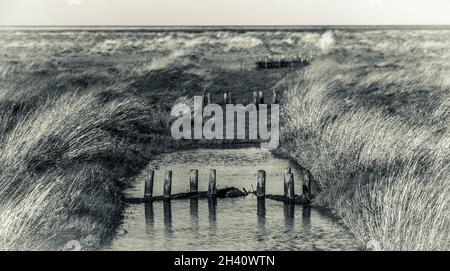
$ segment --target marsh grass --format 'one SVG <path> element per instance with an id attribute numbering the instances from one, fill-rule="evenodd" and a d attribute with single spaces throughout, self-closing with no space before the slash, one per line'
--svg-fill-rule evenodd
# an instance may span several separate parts
<path id="1" fill-rule="evenodd" d="M 331 32 L 268 32 L 141 33 L 90 31 L 3 31 L 0 41 L 0 215 L 0 249 L 61 249 L 68 240 L 79 240 L 85 249 L 96 249 L 111 237 L 120 219 L 123 191 L 154 154 L 186 146 L 190 142 L 173 142 L 168 134 L 170 121 L 168 116 L 172 103 L 179 97 L 197 95 L 208 91 L 218 96 L 228 90 L 243 103 L 250 100 L 252 91 L 264 91 L 270 96 L 272 86 L 280 79 L 276 88 L 287 90 L 283 104 L 282 143 L 285 151 L 301 165 L 310 169 L 322 188 L 318 202 L 335 208 L 363 245 L 371 239 L 379 241 L 384 249 L 449 249 L 449 184 L 447 167 L 449 163 L 449 87 L 450 31 L 432 29 L 404 31 L 393 29 L 368 31 L 338 30 Z M 299 53 L 316 58 L 312 66 L 292 76 L 285 72 L 267 71 L 253 71 L 254 59 L 268 55 L 294 55 Z"/>
<path id="2" fill-rule="evenodd" d="M 87 93 L 70 93 L 49 99 L 28 114 L 10 115 L 19 119 L 10 122 L 15 124 L 1 138 L 0 169 L 1 173 L 0 190 L 0 220 L 2 227 L 0 231 L 0 243 L 3 249 L 56 249 L 64 247 L 64 243 L 70 240 L 79 240 L 86 249 L 97 246 L 110 230 L 115 227 L 114 222 L 122 210 L 120 201 L 123 189 L 132 184 L 127 179 L 145 166 L 150 154 L 143 151 L 145 146 L 157 152 L 164 135 L 158 135 L 153 130 L 137 129 L 141 127 L 157 127 L 165 124 L 164 116 L 136 98 L 126 96 L 106 102 L 100 92 L 91 91 Z"/>
<path id="3" fill-rule="evenodd" d="M 363 248 L 368 241 L 377 240 L 385 250 L 450 250 L 450 177 L 448 169 L 450 163 L 448 113 L 445 106 L 449 93 L 449 86 L 443 78 L 444 69 L 406 66 L 396 69 L 374 69 L 371 65 L 348 62 L 341 63 L 328 58 L 317 62 L 307 69 L 285 81 L 284 86 L 287 90 L 283 104 L 282 133 L 282 143 L 286 152 L 301 165 L 311 170 L 322 190 L 317 203 L 327 205 L 336 209 L 350 229 L 360 241 Z"/>

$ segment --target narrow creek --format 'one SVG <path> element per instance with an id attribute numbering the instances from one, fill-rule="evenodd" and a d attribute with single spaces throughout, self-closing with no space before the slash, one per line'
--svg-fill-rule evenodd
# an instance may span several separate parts
<path id="1" fill-rule="evenodd" d="M 358 246 L 355 239 L 327 209 L 306 206 L 292 205 L 267 199 L 264 206 L 259 206 L 256 197 L 250 195 L 242 198 L 173 200 L 169 203 L 158 202 L 130 205 L 125 209 L 123 221 L 116 236 L 102 249 L 107 250 L 180 250 L 184 251 L 201 250 L 357 250 Z M 257 173 L 260 168 L 267 171 L 266 194 L 283 194 L 283 172 L 286 167 L 292 167 L 298 195 L 301 188 L 301 172 L 287 159 L 274 156 L 268 152 L 253 147 L 237 149 L 201 149 L 180 151 L 158 156 L 153 163 L 160 169 L 155 172 L 154 196 L 162 195 L 164 174 L 165 170 L 173 170 L 172 193 L 187 192 L 189 183 L 189 173 L 191 169 L 199 169 L 199 191 L 207 191 L 209 168 L 217 169 L 217 182 L 218 188 L 233 186 L 237 188 L 251 190 L 256 187 Z M 126 192 L 129 197 L 143 197 L 145 171 L 139 176 L 135 187 Z"/>

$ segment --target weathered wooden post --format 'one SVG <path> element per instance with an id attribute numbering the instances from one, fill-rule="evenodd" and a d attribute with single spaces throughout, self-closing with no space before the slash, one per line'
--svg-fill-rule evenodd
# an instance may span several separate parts
<path id="1" fill-rule="evenodd" d="M 154 176 L 155 172 L 154 170 L 150 170 L 149 172 L 149 176 L 148 177 L 145 181 L 144 194 L 144 199 L 147 200 L 152 198 L 153 196 L 153 190 Z"/>
<path id="2" fill-rule="evenodd" d="M 233 93 L 229 92 L 227 94 L 227 104 L 232 104 L 232 94 Z"/>
<path id="3" fill-rule="evenodd" d="M 215 197 L 216 195 L 216 171 L 215 169 L 211 169 L 209 175 L 208 195 L 208 197 Z"/>
<path id="4" fill-rule="evenodd" d="M 206 102 L 207 106 L 209 103 L 210 105 L 212 101 L 211 100 L 211 93 L 207 92 L 209 93 L 206 93 Z"/>
<path id="5" fill-rule="evenodd" d="M 277 91 L 275 90 L 273 90 L 273 93 L 272 104 L 277 104 L 278 102 Z"/>
<path id="6" fill-rule="evenodd" d="M 294 175 L 291 173 L 286 173 L 286 177 L 288 180 L 288 185 L 287 198 L 290 200 L 294 200 L 295 198 L 295 190 Z"/>
<path id="7" fill-rule="evenodd" d="M 264 66 L 266 70 L 268 67 L 268 57 L 266 57 L 265 60 L 265 66 Z"/>
<path id="8" fill-rule="evenodd" d="M 165 174 L 164 182 L 164 186 L 163 197 L 165 198 L 169 198 L 171 197 L 171 193 L 172 175 L 172 171 L 168 170 L 167 170 Z"/>
<path id="9" fill-rule="evenodd" d="M 226 105 L 228 100 L 228 94 L 226 91 L 223 95 L 223 104 Z"/>
<path id="10" fill-rule="evenodd" d="M 306 175 L 306 181 L 308 189 L 307 194 L 308 192 L 308 197 L 311 198 L 312 194 L 312 178 L 309 170 L 307 170 Z"/>
<path id="11" fill-rule="evenodd" d="M 259 198 L 263 198 L 265 197 L 265 193 L 266 173 L 264 170 L 259 170 L 258 173 L 257 190 L 257 197 Z"/>
<path id="12" fill-rule="evenodd" d="M 264 104 L 264 96 L 263 91 L 259 91 L 258 94 L 259 100 L 259 104 Z"/>
<path id="13" fill-rule="evenodd" d="M 286 175 L 291 173 L 291 167 L 287 167 L 285 170 L 284 174 L 283 172 L 284 189 L 284 196 L 288 197 L 288 186 L 289 180 Z"/>
<path id="14" fill-rule="evenodd" d="M 258 92 L 254 91 L 256 92 L 253 92 L 253 104 L 258 105 Z"/>
<path id="15" fill-rule="evenodd" d="M 198 191 L 198 170 L 193 169 L 193 170 L 190 171 L 190 192 L 193 193 L 197 193 Z"/>

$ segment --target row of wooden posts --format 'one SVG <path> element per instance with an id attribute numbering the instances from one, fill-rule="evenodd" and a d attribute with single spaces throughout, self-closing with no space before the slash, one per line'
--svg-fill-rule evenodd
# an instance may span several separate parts
<path id="1" fill-rule="evenodd" d="M 264 94 L 263 91 L 254 91 L 253 94 L 253 99 L 252 103 L 256 105 L 263 104 L 265 104 Z M 222 104 L 233 104 L 232 93 L 230 92 L 225 92 L 224 94 L 223 92 L 223 97 Z M 212 97 L 211 93 L 208 92 L 203 95 L 203 99 L 205 106 L 213 103 L 212 101 Z M 272 104 L 275 104 L 279 103 L 279 99 L 277 91 L 273 90 L 272 95 L 272 101 L 271 99 Z"/>
<path id="2" fill-rule="evenodd" d="M 284 196 L 291 200 L 295 199 L 295 187 L 294 176 L 290 168 L 287 168 L 283 175 L 284 189 Z M 266 170 L 259 170 L 258 173 L 256 194 L 258 198 L 265 198 L 266 194 Z M 153 198 L 153 187 L 155 176 L 155 170 L 150 170 L 149 175 L 145 182 L 144 195 L 145 200 Z M 172 194 L 171 192 L 172 184 L 172 171 L 168 169 L 165 173 L 163 191 L 163 197 L 166 199 L 170 199 Z M 209 173 L 209 179 L 207 195 L 212 198 L 216 197 L 217 188 L 216 179 L 216 169 L 211 169 Z M 198 170 L 194 169 L 190 171 L 190 178 L 189 189 L 190 193 L 198 193 Z M 308 177 L 308 186 L 304 185 L 302 193 L 311 196 L 311 179 Z"/>
<path id="3" fill-rule="evenodd" d="M 153 185 L 155 177 L 155 171 L 150 169 L 149 178 L 148 177 L 145 182 L 144 197 L 145 199 L 149 199 L 153 198 Z M 172 176 L 172 171 L 168 169 L 165 173 L 163 191 L 163 198 L 171 198 Z M 217 189 L 216 180 L 216 170 L 211 168 L 209 176 L 208 195 L 210 197 L 215 197 Z M 198 170 L 191 170 L 190 175 L 190 193 L 194 193 L 198 192 Z"/>
<path id="4" fill-rule="evenodd" d="M 258 59 L 256 62 L 256 68 L 259 69 L 265 69 L 284 68 L 288 68 L 301 67 L 309 65 L 312 58 L 312 57 L 309 58 L 305 57 L 301 57 L 297 55 L 298 56 L 292 57 L 290 57 L 286 58 L 285 56 L 277 57 L 273 57 L 267 56 L 264 58 Z"/>

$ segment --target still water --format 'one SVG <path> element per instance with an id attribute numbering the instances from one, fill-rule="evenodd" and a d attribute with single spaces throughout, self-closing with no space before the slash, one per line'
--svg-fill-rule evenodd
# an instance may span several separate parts
<path id="1" fill-rule="evenodd" d="M 114 239 L 103 248 L 106 250 L 289 250 L 358 250 L 356 241 L 338 219 L 325 209 L 286 204 L 272 200 L 258 201 L 253 195 L 241 198 L 174 200 L 170 202 L 159 202 L 131 205 L 126 208 L 122 225 Z M 276 157 L 258 148 L 244 148 L 242 149 L 205 149 L 174 152 L 157 157 L 151 166 L 160 169 L 155 172 L 154 196 L 162 195 L 164 174 L 165 170 L 173 170 L 172 193 L 186 192 L 189 184 L 189 173 L 191 169 L 199 169 L 199 191 L 207 190 L 209 169 L 214 167 L 217 171 L 217 184 L 219 188 L 231 186 L 252 190 L 256 185 L 258 169 L 264 169 L 267 173 L 266 194 L 283 194 L 283 172 L 286 167 L 292 167 L 296 182 L 297 194 L 301 191 L 301 172 L 287 159 Z M 133 189 L 126 192 L 131 197 L 143 197 L 145 170 Z"/>

